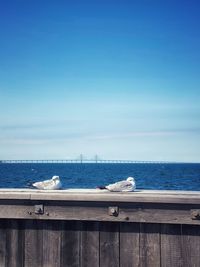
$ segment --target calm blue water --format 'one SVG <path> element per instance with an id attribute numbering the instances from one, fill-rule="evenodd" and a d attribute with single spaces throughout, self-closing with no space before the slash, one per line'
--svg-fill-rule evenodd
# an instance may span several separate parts
<path id="1" fill-rule="evenodd" d="M 33 182 L 51 178 L 54 175 L 59 175 L 61 179 L 64 188 L 94 188 L 99 185 L 104 185 L 127 178 L 129 176 L 133 176 L 136 180 L 137 188 L 144 189 L 190 190 L 200 190 L 200 164 L 93 164 L 58 164 L 60 163 L 54 164 L 49 163 L 45 164 L 40 163 L 26 164 L 6 164 L 0 163 L 0 188 L 28 188 Z"/>

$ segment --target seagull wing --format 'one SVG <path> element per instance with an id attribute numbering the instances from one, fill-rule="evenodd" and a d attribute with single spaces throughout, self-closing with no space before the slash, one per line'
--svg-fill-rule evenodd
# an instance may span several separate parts
<path id="1" fill-rule="evenodd" d="M 131 183 L 128 181 L 121 181 L 117 182 L 113 184 L 111 184 L 105 187 L 110 191 L 117 192 L 128 191 L 126 192 L 130 191 L 133 191 L 133 187 L 132 183 Z"/>
<path id="2" fill-rule="evenodd" d="M 52 180 L 44 180 L 46 181 L 37 182 L 33 184 L 33 186 L 39 189 L 52 189 L 50 188 L 54 185 L 54 181 Z"/>

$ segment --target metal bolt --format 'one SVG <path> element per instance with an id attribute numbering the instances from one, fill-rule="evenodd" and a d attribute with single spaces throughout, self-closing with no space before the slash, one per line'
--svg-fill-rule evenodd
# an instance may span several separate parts
<path id="1" fill-rule="evenodd" d="M 111 208 L 110 211 L 112 214 L 115 214 L 116 210 L 113 208 Z"/>
<path id="2" fill-rule="evenodd" d="M 35 205 L 35 214 L 41 215 L 44 214 L 44 208 L 43 204 L 38 204 L 40 205 Z"/>
<path id="3" fill-rule="evenodd" d="M 118 216 L 119 211 L 118 207 L 109 207 L 108 210 L 108 214 L 111 216 Z"/>
<path id="4" fill-rule="evenodd" d="M 195 217 L 199 217 L 200 213 L 199 215 L 199 212 L 195 211 L 197 212 L 193 212 L 193 216 Z"/>
<path id="5" fill-rule="evenodd" d="M 200 219 L 200 210 L 192 210 L 191 213 L 191 217 L 193 220 L 198 219 Z"/>

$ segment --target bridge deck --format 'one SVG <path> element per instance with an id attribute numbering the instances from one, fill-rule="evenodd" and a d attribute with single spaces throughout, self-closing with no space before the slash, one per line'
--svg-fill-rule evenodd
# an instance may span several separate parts
<path id="1" fill-rule="evenodd" d="M 76 163 L 99 163 L 97 164 L 106 163 L 111 163 L 113 164 L 118 163 L 137 164 L 158 164 L 177 163 L 182 163 L 184 162 L 179 162 L 161 161 L 143 161 L 125 160 L 89 160 L 71 159 L 66 160 L 64 159 L 59 160 L 55 160 L 51 159 L 53 160 L 0 160 L 0 163 L 5 164 L 14 164 L 25 163 L 23 164 L 30 163 L 28 164 L 37 163 Z"/>

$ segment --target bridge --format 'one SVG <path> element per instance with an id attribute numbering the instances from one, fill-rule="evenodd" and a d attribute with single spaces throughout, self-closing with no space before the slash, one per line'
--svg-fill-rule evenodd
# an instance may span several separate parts
<path id="1" fill-rule="evenodd" d="M 182 163 L 180 162 L 161 161 L 145 161 L 127 160 L 111 160 L 93 159 L 85 159 L 82 158 L 78 159 L 57 159 L 39 160 L 0 160 L 0 165 L 1 163 L 12 164 L 23 164 L 40 163 L 44 164 L 49 163 L 61 163 L 65 164 L 72 163 L 96 163 L 100 164 L 104 163 L 117 164 L 121 163 L 126 164 L 161 164 L 178 163 Z"/>

